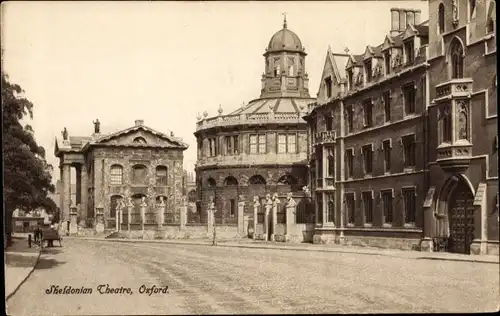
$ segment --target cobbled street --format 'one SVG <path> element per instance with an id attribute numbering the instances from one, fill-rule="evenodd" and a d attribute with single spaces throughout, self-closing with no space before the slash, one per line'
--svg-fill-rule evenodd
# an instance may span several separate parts
<path id="1" fill-rule="evenodd" d="M 244 314 L 271 313 L 328 313 L 469 312 L 497 311 L 499 299 L 499 264 L 418 259 L 392 255 L 398 252 L 385 252 L 381 255 L 334 252 L 298 251 L 167 244 L 121 243 L 72 239 L 65 241 L 62 248 L 57 247 L 44 250 L 35 271 L 8 302 L 10 314 L 15 316 L 28 315 L 173 314 L 239 313 Z M 93 289 L 91 294 L 46 294 L 51 285 Z M 131 289 L 131 294 L 99 294 L 97 286 L 108 284 L 113 288 L 122 287 Z M 168 286 L 168 293 L 139 294 L 141 285 L 161 287 Z"/>

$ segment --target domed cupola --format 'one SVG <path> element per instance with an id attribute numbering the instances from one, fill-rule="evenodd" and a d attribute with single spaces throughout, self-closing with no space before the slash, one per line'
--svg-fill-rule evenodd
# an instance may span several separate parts
<path id="1" fill-rule="evenodd" d="M 304 52 L 304 48 L 302 45 L 301 41 L 297 35 L 292 31 L 287 28 L 286 16 L 285 18 L 283 28 L 277 32 L 272 36 L 267 48 L 266 53 L 267 54 L 274 52 L 288 51 L 293 52 Z"/>
<path id="2" fill-rule="evenodd" d="M 308 76 L 305 70 L 305 61 L 306 53 L 301 41 L 297 35 L 287 28 L 286 16 L 285 16 L 283 28 L 273 35 L 263 55 L 265 58 L 265 69 L 261 81 L 262 85 L 260 98 L 290 97 L 303 98 L 310 98 L 308 90 Z"/>

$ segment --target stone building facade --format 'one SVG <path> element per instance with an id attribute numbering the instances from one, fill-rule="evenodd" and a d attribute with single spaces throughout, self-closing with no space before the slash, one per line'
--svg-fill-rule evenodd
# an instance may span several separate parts
<path id="1" fill-rule="evenodd" d="M 496 77 L 497 73 L 496 48 L 496 2 L 492 0 L 479 1 L 469 0 L 448 0 L 444 1 L 430 0 L 429 5 L 430 18 L 429 25 L 429 64 L 430 102 L 428 108 L 428 122 L 429 128 L 427 149 L 428 155 L 429 185 L 427 196 L 430 202 L 423 207 L 427 220 L 424 247 L 428 248 L 432 247 L 432 235 L 449 236 L 448 251 L 477 254 L 493 253 L 498 254 L 499 227 L 498 212 L 498 155 L 497 94 Z"/>
<path id="2" fill-rule="evenodd" d="M 202 214 L 202 221 L 206 221 L 206 210 L 212 198 L 215 203 L 215 219 L 217 223 L 231 224 L 238 221 L 236 209 L 239 202 L 246 202 L 245 215 L 252 217 L 255 196 L 259 197 L 263 211 L 266 194 L 279 193 L 279 198 L 284 200 L 289 192 L 294 192 L 294 197 L 303 197 L 302 187 L 306 185 L 307 177 L 307 142 L 306 123 L 303 119 L 308 104 L 314 100 L 308 93 L 308 77 L 305 64 L 306 53 L 298 36 L 288 28 L 285 20 L 283 28 L 273 35 L 264 54 L 265 66 L 261 81 L 262 85 L 260 97 L 224 116 L 221 106 L 216 117 L 208 117 L 207 111 L 198 117 L 195 135 L 197 139 L 196 190 Z"/>
<path id="3" fill-rule="evenodd" d="M 380 246 L 398 244 L 411 248 L 418 246 L 422 233 L 422 215 L 417 209 L 425 193 L 424 180 L 425 159 L 424 154 L 425 131 L 423 122 L 426 108 L 427 88 L 426 68 L 428 33 L 427 23 L 420 23 L 420 10 L 392 9 L 391 33 L 378 46 L 367 46 L 363 54 L 333 54 L 329 48 L 316 104 L 312 105 L 308 116 L 310 137 L 311 186 L 316 203 L 317 219 L 314 241 L 318 243 L 337 242 L 356 243 Z"/>
<path id="4" fill-rule="evenodd" d="M 311 105 L 308 116 L 310 141 L 311 185 L 317 208 L 317 227 L 315 231 L 315 242 L 354 243 L 435 251 L 441 250 L 464 253 L 498 253 L 498 203 L 496 93 L 496 61 L 495 32 L 494 1 L 450 1 L 429 1 L 430 20 L 419 24 L 419 10 L 391 9 L 391 31 L 381 45 L 367 47 L 363 55 L 328 53 L 317 102 Z"/>
<path id="5" fill-rule="evenodd" d="M 112 229 L 116 228 L 117 209 L 123 209 L 122 226 L 130 223 L 131 229 L 138 229 L 142 224 L 158 226 L 160 218 L 166 223 L 178 221 L 177 206 L 182 199 L 183 171 L 183 152 L 188 146 L 172 134 L 168 136 L 145 126 L 142 120 L 136 120 L 134 126 L 108 135 L 101 135 L 99 121 L 95 122 L 94 134 L 89 137 L 69 136 L 66 128 L 63 133 L 63 141 L 56 139 L 55 154 L 60 160 L 60 168 L 63 190 L 60 195 L 61 203 L 61 220 L 69 226 L 63 225 L 63 230 L 69 230 L 70 213 L 74 221 L 76 217 L 81 226 L 94 226 L 99 222 L 106 228 Z M 70 191 L 71 175 L 70 168 L 76 168 L 76 194 L 74 202 L 70 200 Z M 162 217 L 158 217 L 158 205 L 162 199 L 166 206 Z M 141 213 L 140 206 L 143 202 L 147 205 L 145 214 Z"/>

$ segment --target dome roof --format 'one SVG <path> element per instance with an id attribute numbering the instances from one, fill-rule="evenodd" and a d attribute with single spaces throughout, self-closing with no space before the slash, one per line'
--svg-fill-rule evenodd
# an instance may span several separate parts
<path id="1" fill-rule="evenodd" d="M 292 51 L 303 51 L 303 47 L 301 41 L 297 35 L 292 31 L 288 29 L 285 21 L 282 29 L 277 32 L 272 36 L 267 48 L 267 51 L 294 50 Z"/>
<path id="2" fill-rule="evenodd" d="M 245 106 L 230 113 L 230 115 L 241 114 L 257 114 L 268 113 L 272 112 L 276 114 L 277 113 L 303 113 L 307 108 L 308 104 L 316 100 L 313 98 L 302 98 L 284 97 L 279 98 L 269 98 L 257 99 L 250 102 Z"/>

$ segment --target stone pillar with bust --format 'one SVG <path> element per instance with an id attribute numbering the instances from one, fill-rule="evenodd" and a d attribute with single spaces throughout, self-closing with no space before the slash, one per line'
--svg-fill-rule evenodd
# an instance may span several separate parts
<path id="1" fill-rule="evenodd" d="M 239 198 L 237 215 L 238 229 L 238 233 L 240 236 L 244 236 L 245 235 L 244 220 L 244 211 L 245 205 L 244 196 L 240 194 Z"/>
<path id="2" fill-rule="evenodd" d="M 213 201 L 215 197 L 211 196 L 209 197 L 210 201 L 208 205 L 207 214 L 207 232 L 210 236 L 213 232 L 214 228 L 214 223 L 215 217 L 214 219 L 215 205 Z"/>
<path id="3" fill-rule="evenodd" d="M 263 229 L 265 239 L 266 241 L 269 240 L 269 233 L 270 235 L 269 228 L 269 216 L 271 212 L 273 206 L 273 202 L 270 194 L 266 194 L 265 210 L 264 219 L 264 231 Z"/>
<path id="4" fill-rule="evenodd" d="M 258 215 L 258 211 L 261 206 L 259 197 L 258 196 L 254 196 L 254 201 L 253 208 L 254 206 L 253 215 L 253 219 L 254 217 L 253 224 L 253 230 L 252 239 L 255 240 L 256 240 L 257 231 Z"/>
<path id="5" fill-rule="evenodd" d="M 66 234 L 67 230 L 68 223 L 70 219 L 69 216 L 71 204 L 71 185 L 70 164 L 64 162 L 63 167 L 63 193 L 64 191 L 63 203 L 61 211 L 61 219 L 62 219 L 60 227 L 63 234 Z"/>
<path id="6" fill-rule="evenodd" d="M 141 224 L 141 228 L 143 236 L 144 238 L 144 232 L 145 226 L 144 228 L 145 222 L 145 214 L 147 207 L 146 197 L 145 199 L 144 195 L 141 200 L 140 208 Z"/>
<path id="7" fill-rule="evenodd" d="M 181 231 L 185 230 L 187 221 L 187 215 L 188 201 L 186 195 L 183 195 L 181 199 L 180 218 L 180 229 Z"/>
<path id="8" fill-rule="evenodd" d="M 280 202 L 277 193 L 274 193 L 272 201 L 272 220 L 271 218 L 272 225 L 271 223 L 272 230 L 270 239 L 271 241 L 275 241 L 276 230 L 277 222 L 277 212 Z"/>
<path id="9" fill-rule="evenodd" d="M 88 213 L 88 176 L 86 164 L 85 163 L 81 165 L 80 173 L 81 171 L 81 192 L 80 213 L 80 225 L 85 225 L 85 221 L 87 220 L 88 216 L 87 211 Z"/>
<path id="10" fill-rule="evenodd" d="M 96 213 L 95 225 L 96 233 L 103 233 L 104 231 L 104 215 L 103 211 L 104 209 L 101 203 L 97 205 L 95 215 Z"/>
<path id="11" fill-rule="evenodd" d="M 158 230 L 161 230 L 163 227 L 164 219 L 164 215 L 166 207 L 165 201 L 163 196 L 160 196 L 160 201 L 158 205 L 157 206 L 157 218 Z"/>
<path id="12" fill-rule="evenodd" d="M 130 233 L 131 216 L 134 206 L 132 202 L 132 198 L 130 197 L 129 196 L 127 203 L 127 207 L 128 211 L 127 216 L 127 229 L 129 235 Z"/>
<path id="13" fill-rule="evenodd" d="M 77 218 L 78 214 L 76 205 L 73 204 L 71 207 L 70 216 L 69 221 L 70 219 L 69 231 L 69 235 L 76 235 L 78 231 Z"/>
<path id="14" fill-rule="evenodd" d="M 295 220 L 296 208 L 297 204 L 293 198 L 292 193 L 288 193 L 287 195 L 286 214 L 286 226 L 285 241 L 289 241 L 294 238 L 293 229 L 293 225 L 295 224 Z"/>

